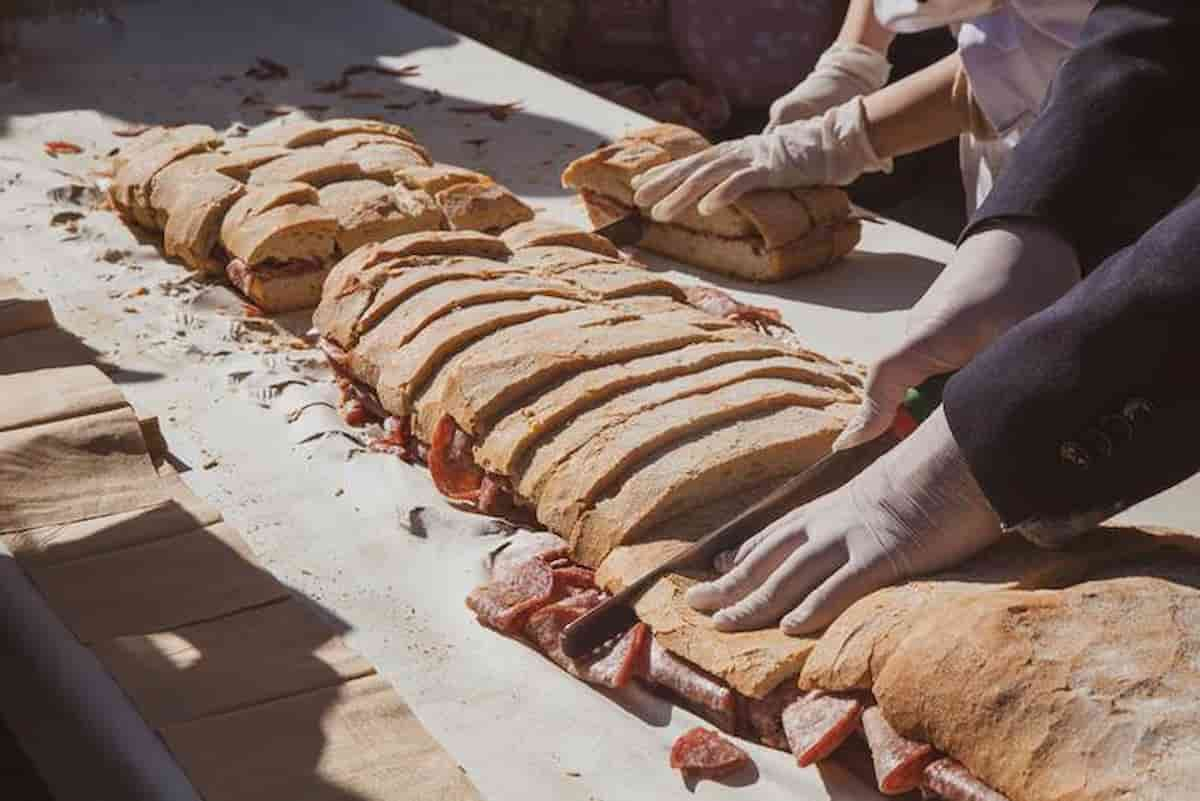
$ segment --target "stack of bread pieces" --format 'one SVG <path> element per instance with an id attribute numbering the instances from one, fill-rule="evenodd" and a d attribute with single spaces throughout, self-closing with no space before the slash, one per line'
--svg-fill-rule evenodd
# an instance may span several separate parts
<path id="1" fill-rule="evenodd" d="M 633 179 L 649 169 L 699 153 L 711 145 L 703 136 L 687 128 L 669 123 L 638 130 L 571 163 L 562 174 L 563 186 L 578 190 L 593 224 L 598 228 L 637 213 L 646 219 L 640 247 L 691 264 L 752 281 L 778 281 L 826 267 L 853 250 L 861 235 L 861 223 L 852 218 L 848 195 L 836 187 L 788 190 L 764 190 L 748 193 L 733 204 L 710 215 L 703 215 L 693 208 L 669 223 L 650 221 L 647 209 L 639 209 L 634 202 Z"/>
<path id="2" fill-rule="evenodd" d="M 640 623 L 590 657 L 574 661 L 561 652 L 563 627 L 827 453 L 861 395 L 855 370 L 690 304 L 691 294 L 618 255 L 607 240 L 564 225 L 534 220 L 495 236 L 468 232 L 410 234 L 359 248 L 331 272 L 315 320 L 357 418 L 384 422 L 380 446 L 428 464 L 438 487 L 455 502 L 540 523 L 546 530 L 513 537 L 494 558 L 491 581 L 473 592 L 467 603 L 484 624 L 525 640 L 582 680 L 613 688 L 638 680 L 695 710 L 725 729 L 793 752 L 801 765 L 823 759 L 860 734 L 869 745 L 880 790 L 891 794 L 921 789 L 952 801 L 1100 801 L 1189 798 L 1200 778 L 1200 571 L 1192 538 L 1139 530 L 1100 529 L 1062 552 L 1041 552 L 1019 538 L 1009 538 L 956 571 L 877 592 L 854 605 L 819 637 L 789 637 L 777 629 L 722 633 L 683 600 L 688 586 L 713 574 L 667 575 L 636 602 Z"/>
<path id="3" fill-rule="evenodd" d="M 434 162 L 409 131 L 399 126 L 370 120 L 284 118 L 238 139 L 224 139 L 206 124 L 150 129 L 118 151 L 110 197 L 115 210 L 129 223 L 147 231 L 162 232 L 164 252 L 200 272 L 221 274 L 264 311 L 284 311 L 315 306 L 331 265 L 361 245 L 410 232 L 445 230 L 482 230 L 496 232 L 533 218 L 533 211 L 504 188 L 480 173 Z"/>

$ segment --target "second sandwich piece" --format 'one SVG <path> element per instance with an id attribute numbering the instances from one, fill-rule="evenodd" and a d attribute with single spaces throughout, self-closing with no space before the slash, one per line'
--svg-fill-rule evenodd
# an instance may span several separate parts
<path id="1" fill-rule="evenodd" d="M 569 164 L 562 176 L 563 185 L 579 191 L 593 225 L 602 227 L 632 214 L 642 214 L 645 224 L 641 247 L 684 262 L 740 278 L 758 281 L 779 281 L 826 267 L 852 250 L 859 241 L 862 225 L 852 218 L 848 195 L 834 187 L 788 190 L 766 190 L 748 193 L 730 206 L 706 216 L 693 209 L 671 223 L 650 222 L 647 209 L 636 209 L 632 184 L 634 177 L 657 166 L 690 156 L 707 149 L 711 144 L 697 133 L 681 126 L 662 124 L 634 132 Z"/>

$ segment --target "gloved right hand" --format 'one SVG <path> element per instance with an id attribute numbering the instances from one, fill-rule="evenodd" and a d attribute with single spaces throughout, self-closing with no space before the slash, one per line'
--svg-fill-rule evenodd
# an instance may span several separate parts
<path id="1" fill-rule="evenodd" d="M 819 59 L 811 73 L 797 86 L 774 101 L 770 106 L 769 119 L 763 133 L 769 133 L 778 126 L 815 117 L 858 96 L 869 94 L 886 85 L 892 66 L 884 55 L 862 44 L 834 43 Z"/>
<path id="2" fill-rule="evenodd" d="M 1080 280 L 1080 268 L 1073 248 L 1052 229 L 1029 221 L 1011 220 L 970 235 L 926 293 L 909 312 L 906 336 L 873 365 L 868 375 L 863 406 L 832 447 L 837 450 L 871 440 L 889 428 L 908 389 L 919 385 L 929 377 L 957 370 L 1014 325 L 1054 303 Z"/>

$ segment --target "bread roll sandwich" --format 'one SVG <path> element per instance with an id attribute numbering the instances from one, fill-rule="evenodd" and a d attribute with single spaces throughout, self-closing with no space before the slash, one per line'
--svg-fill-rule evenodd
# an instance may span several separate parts
<path id="1" fill-rule="evenodd" d="M 578 190 L 593 225 L 598 228 L 637 212 L 647 217 L 641 247 L 683 262 L 752 281 L 779 281 L 828 266 L 852 250 L 860 238 L 860 223 L 851 218 L 848 196 L 838 188 L 757 191 L 744 196 L 733 205 L 707 216 L 693 210 L 669 224 L 649 221 L 646 209 L 635 208 L 632 178 L 652 168 L 699 152 L 710 146 L 698 133 L 677 125 L 663 124 L 634 132 L 571 163 L 562 174 L 563 186 Z"/>
<path id="2" fill-rule="evenodd" d="M 405 233 L 448 229 L 499 232 L 533 217 L 532 210 L 504 188 L 478 172 L 432 162 L 428 153 L 404 127 L 373 121 L 348 119 L 324 121 L 290 118 L 259 128 L 243 139 L 224 142 L 207 125 L 151 129 L 129 143 L 114 161 L 113 205 L 126 220 L 142 228 L 163 232 L 163 252 L 197 271 L 223 275 L 263 311 L 276 312 L 315 306 L 331 264 L 363 245 L 385 241 Z"/>

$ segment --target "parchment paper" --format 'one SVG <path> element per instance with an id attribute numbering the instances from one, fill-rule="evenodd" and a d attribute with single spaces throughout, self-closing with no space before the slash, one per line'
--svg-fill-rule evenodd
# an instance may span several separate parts
<path id="1" fill-rule="evenodd" d="M 833 764 L 801 771 L 787 755 L 750 745 L 759 777 L 743 787 L 703 782 L 690 791 L 665 764 L 671 740 L 698 719 L 640 692 L 611 696 L 586 687 L 520 644 L 478 627 L 461 603 L 480 575 L 480 560 L 501 538 L 492 522 L 453 512 L 437 498 L 423 472 L 359 450 L 357 432 L 331 434 L 329 386 L 310 383 L 325 376 L 320 359 L 297 339 L 310 325 L 304 315 L 289 315 L 280 325 L 246 318 L 232 294 L 197 282 L 88 202 L 48 200 L 48 192 L 96 182 L 102 154 L 123 143 L 111 130 L 146 120 L 259 124 L 276 105 L 328 104 L 328 115 L 377 114 L 411 125 L 439 159 L 487 171 L 552 217 L 584 225 L 583 212 L 557 181 L 565 161 L 647 120 L 438 28 L 386 1 L 247 0 L 227 7 L 163 0 L 122 9 L 122 36 L 100 47 L 62 38 L 43 44 L 44 58 L 0 95 L 8 127 L 0 141 L 0 172 L 20 170 L 21 179 L 0 195 L 0 233 L 8 257 L 0 272 L 21 275 L 31 287 L 52 293 L 59 317 L 111 371 L 141 413 L 158 415 L 174 456 L 192 468 L 185 480 L 224 512 L 266 566 L 294 588 L 331 609 L 353 627 L 345 639 L 378 667 L 489 800 L 635 801 L 639 799 L 866 799 L 877 794 Z M 719 279 L 648 257 L 650 263 L 680 283 L 703 281 L 727 288 L 742 301 L 778 307 L 807 343 L 822 352 L 868 361 L 903 331 L 903 314 L 935 277 L 952 246 L 900 225 L 867 223 L 860 249 L 837 269 L 782 285 L 758 286 Z M 359 88 L 383 92 L 381 101 L 314 93 L 313 84 L 337 77 L 346 65 L 366 62 L 420 65 L 420 75 L 405 79 L 369 76 Z M 1194 483 L 1165 502 L 1154 522 L 1200 527 Z M 242 76 L 258 55 L 284 62 L 292 69 L 286 80 L 259 83 Z M 525 108 L 503 121 L 451 108 L 522 99 Z M 71 139 L 87 149 L 83 156 L 51 159 L 41 149 L 49 139 Z M 84 214 L 75 234 L 47 225 L 64 208 Z M 0 349 L 0 371 L 27 351 Z M 416 104 L 406 109 L 383 109 L 385 103 Z M 311 404 L 290 423 L 289 411 Z M 67 26 L 86 41 L 83 26 Z"/>

